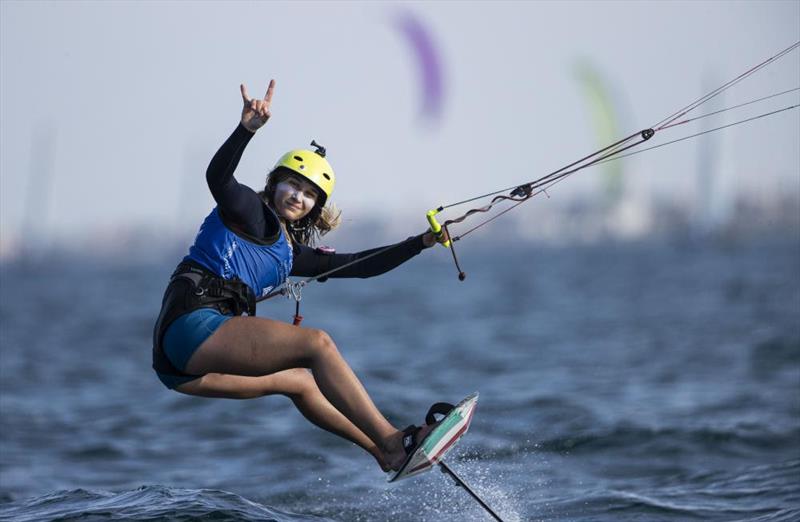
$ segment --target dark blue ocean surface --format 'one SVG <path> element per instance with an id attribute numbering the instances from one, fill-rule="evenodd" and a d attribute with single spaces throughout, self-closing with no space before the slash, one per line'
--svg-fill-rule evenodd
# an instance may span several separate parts
<path id="1" fill-rule="evenodd" d="M 800 519 L 800 240 L 794 237 L 743 244 L 608 244 L 580 247 L 506 246 L 460 249 L 468 278 L 460 284 L 446 250 L 428 251 L 396 271 L 377 279 L 313 283 L 304 290 L 304 325 L 328 330 L 379 406 L 398 427 L 420 422 L 432 401 L 456 401 L 477 389 L 482 395 L 471 430 L 449 457 L 450 463 L 507 520 L 779 521 Z M 7 263 L 0 268 L 0 520 L 329 520 L 344 521 L 489 520 L 478 505 L 438 471 L 392 486 L 362 450 L 310 425 L 283 396 L 244 401 L 193 398 L 165 390 L 150 369 L 151 330 L 165 282 L 175 262 L 123 263 L 64 256 L 41 263 Z M 283 298 L 260 305 L 259 315 L 289 320 L 294 307 Z"/>

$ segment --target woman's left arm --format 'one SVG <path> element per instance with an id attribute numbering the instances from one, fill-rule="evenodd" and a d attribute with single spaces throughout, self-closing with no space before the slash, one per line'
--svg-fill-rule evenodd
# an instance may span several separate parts
<path id="1" fill-rule="evenodd" d="M 418 254 L 424 249 L 434 245 L 437 240 L 429 233 L 413 236 L 404 241 L 395 244 L 354 253 L 343 254 L 329 253 L 321 249 L 316 249 L 303 245 L 297 245 L 291 275 L 306 277 L 313 277 L 331 270 L 340 269 L 330 275 L 331 278 L 366 278 L 376 276 L 390 271 Z M 387 249 L 380 254 L 372 255 L 384 249 Z M 353 265 L 338 269 L 349 263 Z"/>

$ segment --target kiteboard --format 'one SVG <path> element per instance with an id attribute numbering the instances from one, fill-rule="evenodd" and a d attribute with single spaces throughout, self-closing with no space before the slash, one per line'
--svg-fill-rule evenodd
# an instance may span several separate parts
<path id="1" fill-rule="evenodd" d="M 430 470 L 441 461 L 467 431 L 471 423 L 477 403 L 479 394 L 475 392 L 461 401 L 450 410 L 436 427 L 428 433 L 426 437 L 418 443 L 416 450 L 409 455 L 401 467 L 388 477 L 388 482 L 393 482 L 414 476 Z"/>

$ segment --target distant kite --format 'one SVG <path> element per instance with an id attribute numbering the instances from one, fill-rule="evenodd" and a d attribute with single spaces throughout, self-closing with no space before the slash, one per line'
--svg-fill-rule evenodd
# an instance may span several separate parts
<path id="1" fill-rule="evenodd" d="M 619 138 L 618 114 L 607 84 L 596 69 L 586 61 L 580 61 L 575 68 L 586 100 L 597 140 L 599 144 L 605 145 L 614 141 Z M 617 204 L 622 197 L 623 189 L 623 164 L 619 162 L 610 162 L 603 166 L 604 172 L 606 205 L 613 206 Z"/>
<path id="2" fill-rule="evenodd" d="M 421 96 L 420 114 L 423 119 L 430 121 L 437 121 L 442 113 L 443 95 L 443 77 L 440 57 L 429 32 L 417 16 L 408 11 L 403 11 L 395 16 L 395 24 L 409 43 L 413 52 L 415 60 L 418 64 L 418 69 L 420 78 Z"/>

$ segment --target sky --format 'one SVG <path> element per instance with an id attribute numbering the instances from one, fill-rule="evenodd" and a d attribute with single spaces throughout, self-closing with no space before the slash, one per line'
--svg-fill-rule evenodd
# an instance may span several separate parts
<path id="1" fill-rule="evenodd" d="M 577 71 L 586 62 L 604 78 L 617 110 L 618 125 L 626 134 L 647 127 L 800 39 L 800 1 L 587 2 L 99 2 L 0 1 L 0 245 L 19 244 L 41 234 L 66 238 L 144 226 L 162 230 L 195 229 L 214 204 L 203 178 L 208 161 L 237 124 L 241 108 L 240 83 L 262 96 L 270 79 L 277 80 L 270 122 L 251 140 L 237 171 L 238 180 L 259 190 L 276 159 L 287 150 L 307 146 L 313 138 L 325 146 L 338 178 L 333 200 L 349 219 L 408 221 L 424 229 L 424 211 L 435 206 L 535 179 L 600 147 Z M 693 199 L 699 150 L 713 142 L 727 191 L 800 192 L 800 111 L 795 110 L 715 133 L 711 143 L 699 138 L 625 159 L 627 195 Z M 720 108 L 800 86 L 800 51 L 796 50 L 725 93 Z M 552 205 L 592 196 L 603 188 L 598 175 L 586 172 L 558 186 Z M 402 21 L 411 18 L 423 28 L 437 77 L 433 87 Z M 748 111 L 718 116 L 717 125 L 798 102 L 797 92 Z M 677 128 L 662 142 L 694 132 Z"/>

